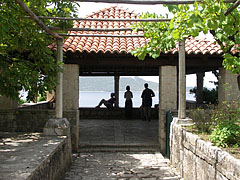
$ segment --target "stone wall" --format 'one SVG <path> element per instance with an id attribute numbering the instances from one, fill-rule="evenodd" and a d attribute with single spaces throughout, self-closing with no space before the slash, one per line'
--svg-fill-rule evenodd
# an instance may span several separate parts
<path id="1" fill-rule="evenodd" d="M 7 132 L 43 132 L 43 128 L 47 120 L 55 116 L 55 111 L 53 110 L 45 110 L 33 109 L 35 110 L 29 109 L 20 109 L 16 110 L 0 110 L 0 131 Z"/>
<path id="2" fill-rule="evenodd" d="M 31 174 L 27 179 L 30 180 L 52 180 L 61 179 L 63 176 L 66 170 L 70 167 L 71 163 L 72 157 L 71 141 L 69 138 L 65 138 L 49 155 L 50 156 L 47 156 Z"/>
<path id="3" fill-rule="evenodd" d="M 228 153 L 215 146 L 212 145 L 212 143 L 201 140 L 198 136 L 186 131 L 182 126 L 176 124 L 177 118 L 174 118 L 173 122 L 171 126 L 170 143 L 170 149 L 171 153 L 170 155 L 170 159 L 172 166 L 176 168 L 184 179 L 185 180 L 240 180 L 240 160 L 233 157 Z"/>
<path id="4" fill-rule="evenodd" d="M 104 108 L 79 108 L 79 118 L 82 119 L 118 119 L 125 119 L 125 109 L 123 108 L 110 109 Z M 141 112 L 140 108 L 133 108 L 132 111 L 132 119 L 141 119 L 142 117 L 142 110 Z M 152 119 L 158 119 L 158 112 L 157 108 L 152 108 L 152 112 L 151 110 L 152 115 Z"/>
<path id="5" fill-rule="evenodd" d="M 55 118 L 55 110 L 37 109 L 28 109 L 22 108 L 24 109 L 10 110 L 0 110 L 0 131 L 3 132 L 43 132 L 44 125 L 45 125 L 48 119 Z M 79 111 L 77 110 L 67 110 L 69 111 L 64 111 L 63 116 L 68 119 L 70 123 L 70 127 L 72 143 L 72 147 L 74 151 L 76 151 L 78 147 L 79 129 L 78 127 L 79 123 Z"/>
<path id="6" fill-rule="evenodd" d="M 227 70 L 224 68 L 220 68 L 219 71 L 219 78 L 218 95 L 218 99 L 221 104 L 222 102 L 226 101 L 228 102 L 235 101 L 240 98 L 240 92 L 238 88 L 237 77 L 237 75 L 234 75 L 231 71 Z"/>
<path id="7" fill-rule="evenodd" d="M 169 110 L 173 111 L 177 109 L 177 67 L 175 66 L 160 66 L 159 69 L 159 116 L 159 129 L 158 127 L 159 133 L 158 140 L 160 147 L 160 151 L 162 152 L 166 152 L 167 147 L 166 146 L 166 112 Z"/>

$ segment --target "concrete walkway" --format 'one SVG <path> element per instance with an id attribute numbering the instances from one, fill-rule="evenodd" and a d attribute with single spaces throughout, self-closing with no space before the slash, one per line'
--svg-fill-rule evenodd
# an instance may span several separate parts
<path id="1" fill-rule="evenodd" d="M 73 158 L 74 160 L 72 165 L 69 171 L 65 173 L 64 180 L 179 180 L 180 178 L 169 166 L 169 160 L 163 157 L 161 153 L 158 150 L 158 143 L 157 139 L 158 135 L 158 120 L 147 121 L 135 120 L 80 120 L 80 146 L 79 153 L 75 154 Z"/>

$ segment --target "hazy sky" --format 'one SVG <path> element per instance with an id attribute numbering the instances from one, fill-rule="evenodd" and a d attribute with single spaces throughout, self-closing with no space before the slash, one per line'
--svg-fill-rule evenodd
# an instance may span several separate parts
<path id="1" fill-rule="evenodd" d="M 122 4 L 112 3 L 114 4 L 106 3 L 102 3 L 84 2 L 80 2 L 79 15 L 79 17 L 86 17 L 84 16 L 89 15 L 93 12 L 95 12 L 102 9 L 117 5 L 120 7 L 122 7 L 125 9 L 133 10 L 137 13 L 148 12 L 160 14 L 160 13 L 163 14 L 169 13 L 168 12 L 167 8 L 166 8 L 161 5 L 138 5 Z M 208 73 L 205 73 L 204 84 L 204 86 L 211 88 L 213 88 L 216 86 L 212 84 L 214 83 L 209 83 L 209 81 L 217 81 L 216 77 L 210 72 L 206 72 Z M 187 75 L 186 81 L 186 85 L 189 86 L 196 86 L 196 75 L 194 74 L 192 75 Z M 158 82 L 159 77 L 157 76 L 141 76 L 146 80 L 152 81 L 154 82 Z M 208 38 L 210 37 L 208 36 L 207 36 Z"/>

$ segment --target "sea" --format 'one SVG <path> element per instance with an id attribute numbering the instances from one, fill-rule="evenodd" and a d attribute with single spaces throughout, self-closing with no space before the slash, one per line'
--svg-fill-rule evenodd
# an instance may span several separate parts
<path id="1" fill-rule="evenodd" d="M 110 94 L 113 92 L 102 91 L 102 92 L 95 91 L 91 92 L 87 91 L 80 91 L 79 94 L 79 107 L 93 107 L 97 106 L 101 99 L 106 99 L 106 100 L 110 98 Z M 142 102 L 141 95 L 142 91 L 133 91 L 133 107 L 140 107 Z M 120 91 L 119 94 L 119 105 L 120 107 L 124 107 L 125 100 L 124 97 L 124 91 Z M 188 100 L 195 101 L 195 99 L 194 94 L 190 94 L 189 92 L 186 92 L 186 99 Z M 158 95 L 159 95 L 156 91 L 155 93 L 155 97 L 153 97 L 153 105 L 158 104 Z"/>

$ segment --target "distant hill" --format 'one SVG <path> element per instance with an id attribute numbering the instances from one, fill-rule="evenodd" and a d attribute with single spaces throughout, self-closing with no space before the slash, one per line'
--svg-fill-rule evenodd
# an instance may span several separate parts
<path id="1" fill-rule="evenodd" d="M 80 87 L 80 91 L 113 91 L 114 89 L 114 77 L 80 77 L 79 85 Z M 130 86 L 132 91 L 142 91 L 144 88 L 144 83 L 148 83 L 150 88 L 154 91 L 157 92 L 158 90 L 158 83 L 153 82 L 149 81 L 145 81 L 145 80 L 135 76 L 136 77 L 120 77 L 120 83 L 119 87 L 120 91 L 124 91 L 126 90 L 126 86 L 129 85 Z"/>

